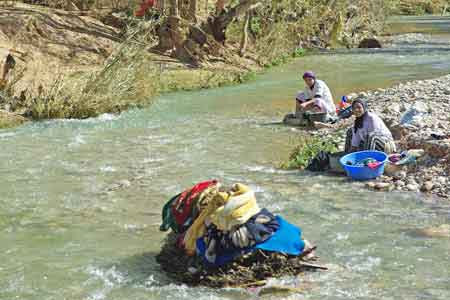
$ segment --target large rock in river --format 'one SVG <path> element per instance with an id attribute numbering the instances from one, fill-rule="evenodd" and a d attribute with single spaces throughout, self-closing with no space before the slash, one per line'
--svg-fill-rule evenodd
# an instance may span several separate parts
<path id="1" fill-rule="evenodd" d="M 382 46 L 380 42 L 377 39 L 373 38 L 364 38 L 359 44 L 358 48 L 382 48 Z"/>

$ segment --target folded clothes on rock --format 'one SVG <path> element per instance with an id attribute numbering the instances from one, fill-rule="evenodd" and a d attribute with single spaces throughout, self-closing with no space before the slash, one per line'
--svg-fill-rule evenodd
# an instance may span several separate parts
<path id="1" fill-rule="evenodd" d="M 207 250 L 205 256 L 210 262 L 214 261 L 216 256 L 238 251 L 241 249 L 253 246 L 266 240 L 279 228 L 279 224 L 274 215 L 269 212 L 265 209 L 262 209 L 259 213 L 250 218 L 246 223 L 236 227 L 229 231 L 223 231 L 218 229 L 216 225 L 212 223 L 207 227 L 207 231 L 203 238 L 207 246 Z"/>
<path id="2" fill-rule="evenodd" d="M 186 233 L 184 240 L 186 253 L 189 255 L 195 255 L 196 240 L 201 237 L 206 233 L 206 223 L 213 223 L 219 230 L 228 231 L 234 227 L 246 223 L 249 219 L 260 211 L 260 209 L 256 202 L 256 199 L 253 191 L 248 186 L 238 183 L 237 183 L 227 192 L 219 192 L 208 202 L 208 206 L 203 210 L 190 227 Z"/>
<path id="3" fill-rule="evenodd" d="M 163 221 L 160 227 L 160 231 L 166 231 L 170 228 L 177 233 L 181 233 L 187 230 L 199 213 L 201 202 L 205 192 L 220 185 L 216 180 L 210 180 L 208 181 L 201 182 L 173 197 L 164 205 L 162 212 L 162 217 Z"/>
<path id="4" fill-rule="evenodd" d="M 238 257 L 239 256 L 254 251 L 258 249 L 266 251 L 283 253 L 296 256 L 303 252 L 305 244 L 301 237 L 301 229 L 285 220 L 281 216 L 276 216 L 270 223 L 264 231 L 265 233 L 260 237 L 266 237 L 261 242 L 249 243 L 250 246 L 241 248 L 234 243 L 232 239 L 228 243 L 228 249 L 221 244 L 221 240 L 213 239 L 208 240 L 207 236 L 203 238 L 199 238 L 196 243 L 197 249 L 197 254 L 202 257 L 205 264 L 214 267 L 222 266 Z M 267 237 L 265 234 L 276 227 L 276 223 L 278 224 L 278 228 Z M 264 210 L 263 215 L 268 212 Z"/>

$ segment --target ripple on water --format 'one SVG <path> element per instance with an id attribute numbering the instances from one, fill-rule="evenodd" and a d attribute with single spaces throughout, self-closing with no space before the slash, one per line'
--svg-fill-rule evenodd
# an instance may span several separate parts
<path id="1" fill-rule="evenodd" d="M 16 135 L 16 133 L 12 132 L 3 132 L 1 133 L 0 134 L 0 139 L 6 139 L 10 137 L 12 137 Z"/>
<path id="2" fill-rule="evenodd" d="M 79 146 L 82 145 L 86 144 L 86 142 L 83 136 L 84 135 L 78 134 L 76 135 L 75 135 L 73 139 L 68 145 L 69 148 L 74 148 Z"/>
<path id="3" fill-rule="evenodd" d="M 104 165 L 106 166 L 101 166 L 100 169 L 101 172 L 106 173 L 116 172 L 116 168 L 112 166 L 108 165 Z"/>

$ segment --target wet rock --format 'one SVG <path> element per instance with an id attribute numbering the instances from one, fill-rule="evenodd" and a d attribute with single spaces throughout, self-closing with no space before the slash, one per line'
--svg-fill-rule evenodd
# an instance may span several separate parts
<path id="1" fill-rule="evenodd" d="M 420 234 L 427 237 L 434 237 L 432 238 L 439 237 L 450 237 L 450 224 L 442 224 L 442 225 L 435 227 L 433 227 L 422 229 L 418 231 L 419 233 Z"/>
<path id="2" fill-rule="evenodd" d="M 315 271 L 328 268 L 317 264 L 317 257 L 314 255 L 307 257 L 309 254 L 314 253 L 315 247 L 306 249 L 300 256 L 290 256 L 279 253 L 274 253 L 258 250 L 236 258 L 233 262 L 219 268 L 207 268 L 196 258 L 187 256 L 184 251 L 176 246 L 178 236 L 171 232 L 166 238 L 163 244 L 160 252 L 156 257 L 156 261 L 160 264 L 161 268 L 169 277 L 177 282 L 184 283 L 190 286 L 196 286 L 201 285 L 215 288 L 230 287 L 251 287 L 259 284 L 267 278 L 274 278 L 284 276 L 296 276 L 301 273 L 309 271 Z"/>
<path id="3" fill-rule="evenodd" d="M 377 183 L 373 182 L 368 182 L 367 184 L 366 182 L 366 187 L 373 189 L 376 187 Z"/>
<path id="4" fill-rule="evenodd" d="M 426 182 L 422 185 L 421 190 L 423 192 L 429 192 L 433 189 L 434 185 L 431 181 L 428 181 Z"/>
<path id="5" fill-rule="evenodd" d="M 382 46 L 380 42 L 377 39 L 373 38 L 365 38 L 359 43 L 358 48 L 382 48 Z"/>
<path id="6" fill-rule="evenodd" d="M 379 182 L 375 184 L 375 188 L 378 190 L 388 190 L 390 188 L 391 184 L 387 182 Z"/>

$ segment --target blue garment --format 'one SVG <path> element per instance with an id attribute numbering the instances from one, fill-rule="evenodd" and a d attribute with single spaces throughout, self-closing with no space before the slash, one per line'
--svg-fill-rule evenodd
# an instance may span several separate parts
<path id="1" fill-rule="evenodd" d="M 253 251 L 257 249 L 274 252 L 279 252 L 295 256 L 300 254 L 304 251 L 305 244 L 301 237 L 301 229 L 285 220 L 279 216 L 275 216 L 280 226 L 278 230 L 267 240 L 252 247 L 234 251 L 223 255 L 217 255 L 215 262 L 211 263 L 205 258 L 206 246 L 203 238 L 199 238 L 196 243 L 197 247 L 197 254 L 202 257 L 205 264 L 210 266 L 219 267 L 233 260 L 239 256 Z"/>

